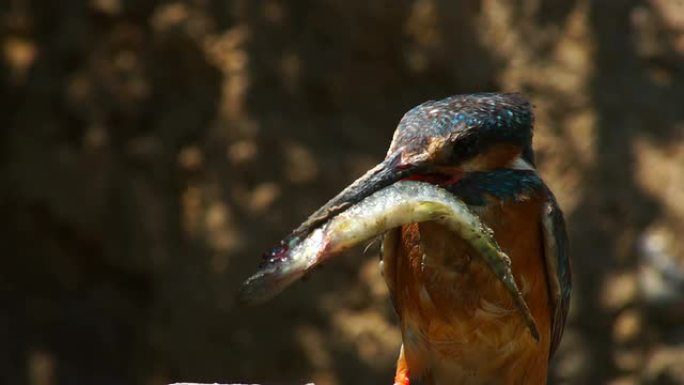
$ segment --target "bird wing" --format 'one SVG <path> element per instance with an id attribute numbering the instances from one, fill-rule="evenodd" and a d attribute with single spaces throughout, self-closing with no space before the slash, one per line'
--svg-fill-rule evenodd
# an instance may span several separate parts
<path id="1" fill-rule="evenodd" d="M 542 221 L 544 252 L 552 310 L 551 356 L 555 352 L 561 340 L 570 303 L 571 285 L 571 269 L 568 251 L 568 240 L 563 215 L 554 196 L 550 190 L 546 189 L 547 198 L 542 215 Z"/>
<path id="2" fill-rule="evenodd" d="M 401 234 L 401 228 L 393 228 L 384 234 L 382 241 L 381 252 L 381 272 L 388 288 L 390 297 L 395 309 L 397 309 L 396 294 L 396 278 L 397 248 L 398 250 Z"/>

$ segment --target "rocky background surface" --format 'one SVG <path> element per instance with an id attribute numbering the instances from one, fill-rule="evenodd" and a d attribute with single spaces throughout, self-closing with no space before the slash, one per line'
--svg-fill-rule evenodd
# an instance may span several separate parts
<path id="1" fill-rule="evenodd" d="M 522 91 L 534 101 L 537 116 L 535 142 L 541 172 L 558 196 L 569 223 L 576 283 L 570 322 L 552 373 L 553 384 L 684 384 L 684 3 L 678 0 L 465 0 L 289 1 L 11 0 L 0 2 L 0 255 L 0 384 L 165 384 L 173 381 L 302 383 L 311 380 L 320 385 L 389 384 L 400 338 L 377 264 L 377 246 L 347 254 L 262 308 L 238 308 L 233 300 L 238 284 L 257 267 L 258 256 L 327 199 L 382 158 L 396 124 L 404 111 L 421 102 L 458 93 L 495 90 Z"/>

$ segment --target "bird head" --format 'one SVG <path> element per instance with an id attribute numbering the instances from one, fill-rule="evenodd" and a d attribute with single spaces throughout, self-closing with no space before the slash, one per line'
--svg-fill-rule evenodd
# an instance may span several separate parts
<path id="1" fill-rule="evenodd" d="M 398 168 L 411 169 L 417 174 L 431 173 L 447 175 L 507 167 L 520 157 L 527 162 L 534 163 L 531 149 L 533 115 L 529 104 L 525 98 L 518 94 L 472 94 L 454 96 L 443 100 L 426 102 L 412 109 L 403 116 L 394 134 L 388 153 L 387 158 L 399 157 Z"/>
<path id="2" fill-rule="evenodd" d="M 534 163 L 532 148 L 532 134 L 533 114 L 529 102 L 520 94 L 481 93 L 453 96 L 442 100 L 426 102 L 413 108 L 402 117 L 395 132 L 387 155 L 384 160 L 350 185 L 312 215 L 292 233 L 292 237 L 301 237 L 339 213 L 373 193 L 400 180 L 417 180 L 443 186 L 455 183 L 467 173 L 502 168 L 532 168 Z"/>

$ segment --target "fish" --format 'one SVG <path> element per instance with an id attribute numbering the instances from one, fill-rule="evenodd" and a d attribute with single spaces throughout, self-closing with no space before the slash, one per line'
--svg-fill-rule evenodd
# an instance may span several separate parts
<path id="1" fill-rule="evenodd" d="M 419 181 L 402 180 L 380 189 L 346 208 L 328 216 L 327 221 L 320 221 L 312 226 L 306 226 L 308 231 L 297 230 L 266 254 L 259 271 L 244 281 L 237 298 L 241 303 L 254 305 L 267 301 L 304 276 L 321 263 L 351 248 L 383 234 L 389 230 L 411 223 L 436 222 L 443 225 L 470 245 L 485 262 L 499 282 L 505 287 L 532 336 L 539 342 L 539 332 L 535 321 L 512 274 L 511 260 L 495 241 L 493 231 L 485 225 L 466 203 L 442 187 Z"/>

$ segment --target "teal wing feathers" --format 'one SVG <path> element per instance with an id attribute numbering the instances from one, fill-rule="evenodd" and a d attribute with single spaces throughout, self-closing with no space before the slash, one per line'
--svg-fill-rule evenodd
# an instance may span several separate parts
<path id="1" fill-rule="evenodd" d="M 568 251 L 568 240 L 563 215 L 551 191 L 546 189 L 547 198 L 542 215 L 542 225 L 545 259 L 552 309 L 551 356 L 555 352 L 560 342 L 564 329 L 570 303 L 571 287 L 571 272 L 570 259 Z"/>
<path id="2" fill-rule="evenodd" d="M 390 230 L 383 236 L 381 250 L 381 272 L 388 288 L 391 301 L 397 311 L 396 292 L 396 268 L 398 248 L 400 247 L 401 229 L 399 228 L 395 228 Z"/>

